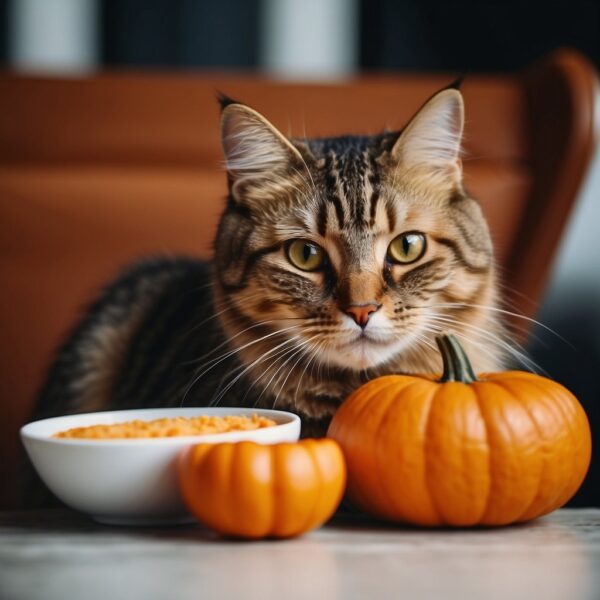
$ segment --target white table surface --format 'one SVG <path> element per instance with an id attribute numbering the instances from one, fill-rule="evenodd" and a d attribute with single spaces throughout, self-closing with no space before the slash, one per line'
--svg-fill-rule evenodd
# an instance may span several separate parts
<path id="1" fill-rule="evenodd" d="M 82 516 L 66 510 L 25 513 L 0 512 L 0 599 L 5 600 L 169 600 L 252 599 L 304 600 L 393 598 L 397 600 L 437 599 L 532 600 L 600 600 L 600 509 L 563 509 L 530 524 L 497 529 L 459 530 L 422 530 L 380 525 L 355 519 L 339 520 L 296 540 L 248 542 L 224 540 L 196 526 L 161 528 L 119 528 L 98 525 Z"/>

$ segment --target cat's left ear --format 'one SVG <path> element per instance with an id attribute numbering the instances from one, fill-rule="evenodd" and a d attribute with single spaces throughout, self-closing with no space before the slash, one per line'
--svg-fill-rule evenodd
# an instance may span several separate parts
<path id="1" fill-rule="evenodd" d="M 402 168 L 413 169 L 454 180 L 460 179 L 462 172 L 460 157 L 460 148 L 464 124 L 464 105 L 462 96 L 458 89 L 448 88 L 439 92 L 428 100 L 403 130 L 391 151 L 392 156 Z"/>
<path id="2" fill-rule="evenodd" d="M 236 197 L 236 190 L 241 182 L 248 183 L 259 186 L 274 183 L 293 168 L 303 164 L 302 156 L 289 140 L 274 127 L 271 123 L 255 110 L 245 105 L 235 102 L 227 102 L 223 107 L 221 119 L 221 136 L 225 159 L 225 165 L 230 177 L 232 194 Z"/>

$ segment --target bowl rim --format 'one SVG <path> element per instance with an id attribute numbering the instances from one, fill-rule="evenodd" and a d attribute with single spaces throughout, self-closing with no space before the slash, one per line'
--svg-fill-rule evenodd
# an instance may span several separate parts
<path id="1" fill-rule="evenodd" d="M 232 407 L 154 407 L 137 409 L 122 409 L 69 414 L 41 419 L 27 423 L 21 427 L 19 433 L 22 441 L 29 440 L 71 446 L 84 446 L 96 448 L 122 446 L 137 446 L 147 444 L 169 445 L 211 443 L 218 442 L 238 441 L 239 434 L 273 430 L 281 431 L 281 428 L 292 428 L 297 425 L 301 427 L 301 419 L 297 414 L 286 411 L 272 409 Z M 252 430 L 242 430 L 211 434 L 201 434 L 190 436 L 178 436 L 158 438 L 124 438 L 102 439 L 80 438 L 60 438 L 52 437 L 53 434 L 31 432 L 42 424 L 65 419 L 103 415 L 116 415 L 123 416 L 122 421 L 137 419 L 142 420 L 138 416 L 127 418 L 127 415 L 143 413 L 157 413 L 166 411 L 189 413 L 195 410 L 198 415 L 212 413 L 216 416 L 223 414 L 256 414 L 260 416 L 271 417 L 275 420 L 281 421 L 274 426 Z M 54 433 L 65 430 L 58 427 Z"/>

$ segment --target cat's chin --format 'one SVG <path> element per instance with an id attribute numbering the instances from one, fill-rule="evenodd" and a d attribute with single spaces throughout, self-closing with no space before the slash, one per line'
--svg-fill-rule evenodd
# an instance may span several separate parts
<path id="1" fill-rule="evenodd" d="M 406 341 L 395 339 L 388 341 L 382 341 L 373 339 L 366 337 L 361 337 L 351 342 L 332 348 L 325 348 L 321 353 L 321 360 L 326 363 L 344 368 L 358 371 L 372 368 L 380 366 L 390 361 L 407 345 Z"/>

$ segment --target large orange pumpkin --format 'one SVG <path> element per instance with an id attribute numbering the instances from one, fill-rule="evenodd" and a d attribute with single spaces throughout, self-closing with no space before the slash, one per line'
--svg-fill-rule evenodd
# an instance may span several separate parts
<path id="1" fill-rule="evenodd" d="M 179 465 L 181 490 L 189 510 L 205 525 L 225 535 L 250 538 L 277 537 L 292 537 L 321 525 L 330 518 L 340 503 L 345 488 L 346 472 L 343 455 L 338 445 L 332 440 L 324 438 L 319 440 L 308 439 L 295 443 L 264 445 L 248 442 L 197 445 L 182 455 Z"/>
<path id="2" fill-rule="evenodd" d="M 546 378 L 526 372 L 512 371 L 475 376 L 463 349 L 453 336 L 441 336 L 438 340 L 444 363 L 444 374 L 440 379 L 424 376 L 386 376 L 372 380 L 353 393 L 342 405 L 332 420 L 328 434 L 342 446 L 348 469 L 348 496 L 363 511 L 392 520 L 430 526 L 498 525 L 533 519 L 556 509 L 569 500 L 581 485 L 589 465 L 591 453 L 591 436 L 587 417 L 575 397 L 562 386 Z"/>

